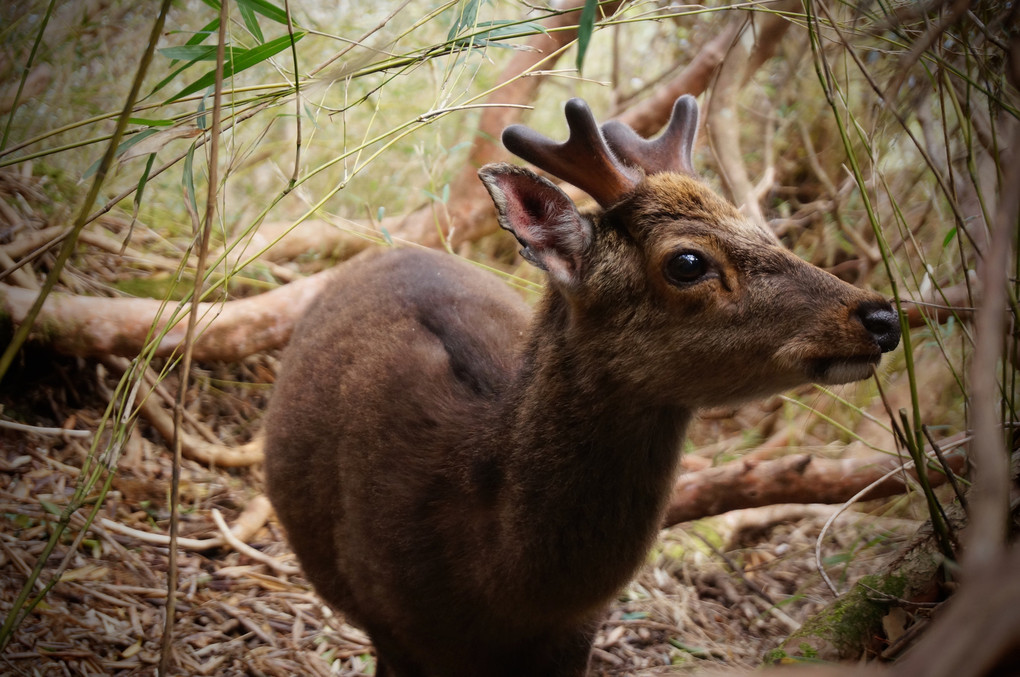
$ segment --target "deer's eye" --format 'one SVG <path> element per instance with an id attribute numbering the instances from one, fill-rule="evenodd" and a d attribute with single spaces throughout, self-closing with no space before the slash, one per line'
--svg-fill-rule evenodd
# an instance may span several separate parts
<path id="1" fill-rule="evenodd" d="M 709 269 L 708 260 L 703 256 L 694 252 L 683 252 L 675 255 L 667 261 L 665 268 L 666 276 L 672 284 L 683 285 L 694 283 L 705 276 Z"/>

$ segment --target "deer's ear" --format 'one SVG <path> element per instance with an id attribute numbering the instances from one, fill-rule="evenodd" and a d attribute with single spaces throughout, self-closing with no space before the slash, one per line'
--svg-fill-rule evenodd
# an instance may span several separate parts
<path id="1" fill-rule="evenodd" d="M 522 246 L 521 254 L 530 262 L 548 272 L 551 278 L 569 288 L 579 283 L 584 252 L 592 240 L 592 225 L 580 215 L 572 201 L 552 182 L 526 169 L 507 163 L 485 165 L 478 173 L 497 208 L 499 225 L 511 232 Z"/>

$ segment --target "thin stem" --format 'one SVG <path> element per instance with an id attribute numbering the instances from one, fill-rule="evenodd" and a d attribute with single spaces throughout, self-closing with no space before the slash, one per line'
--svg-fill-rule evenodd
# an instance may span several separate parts
<path id="1" fill-rule="evenodd" d="M 187 319 L 183 356 L 180 366 L 180 384 L 174 414 L 173 457 L 170 498 L 170 524 L 167 581 L 167 598 L 158 674 L 163 677 L 168 674 L 173 638 L 178 574 L 177 559 L 177 541 L 179 526 L 180 471 L 182 459 L 183 416 L 186 405 L 197 321 L 208 252 L 210 236 L 216 214 L 216 202 L 218 183 L 218 163 L 223 91 L 223 74 L 225 57 L 226 29 L 228 22 L 228 3 L 224 1 L 220 3 L 220 15 L 215 76 L 215 83 L 208 163 L 209 168 L 205 215 L 201 225 L 200 239 L 192 299 Z"/>
<path id="2" fill-rule="evenodd" d="M 22 94 L 44 34 L 56 4 L 56 0 L 51 0 L 45 12 L 27 61 L 24 65 L 18 87 L 8 117 L 0 143 L 0 153 L 6 148 L 14 118 L 19 105 Z"/>

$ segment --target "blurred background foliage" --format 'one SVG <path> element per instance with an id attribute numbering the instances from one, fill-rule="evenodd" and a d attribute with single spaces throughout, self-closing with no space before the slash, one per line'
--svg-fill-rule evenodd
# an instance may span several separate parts
<path id="1" fill-rule="evenodd" d="M 562 104 L 571 96 L 585 97 L 601 120 L 640 109 L 712 48 L 720 52 L 698 94 L 704 123 L 694 162 L 705 179 L 753 217 L 765 220 L 796 253 L 846 279 L 896 297 L 907 332 L 901 348 L 883 362 L 878 380 L 838 389 L 807 388 L 757 408 L 707 414 L 688 440 L 689 451 L 708 450 L 714 464 L 779 437 L 785 448 L 836 456 L 870 450 L 919 454 L 930 439 L 966 444 L 975 345 L 973 317 L 992 284 L 1005 295 L 1003 360 L 993 355 L 1000 443 L 1012 450 L 1016 413 L 1017 222 L 1007 202 L 1014 191 L 1019 100 L 1016 2 L 709 2 L 699 6 L 638 0 L 603 4 L 580 33 L 588 48 L 537 66 L 538 94 L 512 103 L 534 108 L 523 115 L 528 125 L 562 139 Z M 230 0 L 225 84 L 207 299 L 248 297 L 326 268 L 367 246 L 390 246 L 396 239 L 443 247 L 500 270 L 533 298 L 542 278 L 521 262 L 491 216 L 458 240 L 460 202 L 470 201 L 457 179 L 474 171 L 473 143 L 493 140 L 482 119 L 513 57 L 548 30 L 544 22 L 563 10 L 510 0 L 347 2 Z M 2 109 L 0 242 L 6 247 L 3 284 L 32 289 L 57 267 L 57 237 L 42 248 L 14 246 L 40 232 L 73 225 L 115 129 L 145 49 L 155 48 L 114 160 L 83 226 L 83 237 L 58 277 L 57 290 L 75 295 L 183 299 L 194 283 L 197 229 L 205 210 L 219 6 L 215 0 L 173 1 L 155 46 L 148 39 L 157 4 L 102 0 L 65 3 L 11 0 L 0 6 Z M 89 454 L 99 469 L 58 512 L 68 517 L 107 483 L 135 419 L 130 397 L 150 363 L 165 377 L 171 370 L 147 349 L 117 387 Z M 299 252 L 275 256 L 274 247 L 313 223 L 323 229 Z M 895 505 L 913 516 L 924 516 L 949 493 Z M 1008 258 L 1005 271 L 984 269 L 995 241 Z M 246 426 L 221 442 L 240 445 L 255 434 L 258 412 Z M 431 231 L 409 229 L 404 218 L 424 208 Z M 99 235 L 133 250 L 127 256 L 96 244 Z M 1008 232 L 995 240 L 997 218 Z"/>

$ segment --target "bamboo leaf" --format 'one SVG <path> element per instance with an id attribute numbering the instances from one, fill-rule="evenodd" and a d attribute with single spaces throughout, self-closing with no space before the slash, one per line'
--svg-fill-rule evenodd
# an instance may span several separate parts
<path id="1" fill-rule="evenodd" d="M 291 39 L 289 35 L 285 35 L 247 50 L 236 50 L 234 58 L 224 63 L 223 76 L 227 78 L 262 62 L 270 58 L 291 45 Z M 213 70 L 208 72 L 170 98 L 164 103 L 170 103 L 211 86 L 215 83 L 216 72 Z M 294 43 L 304 37 L 305 32 L 296 32 L 293 37 Z"/>
<path id="2" fill-rule="evenodd" d="M 265 42 L 265 38 L 262 32 L 254 11 L 250 6 L 243 2 L 239 2 L 238 7 L 244 23 L 248 30 L 255 38 L 257 42 L 261 44 Z"/>
<path id="3" fill-rule="evenodd" d="M 182 174 L 182 184 L 187 198 L 191 204 L 192 213 L 197 214 L 198 212 L 193 168 L 194 164 L 194 154 L 196 147 L 194 143 L 190 147 L 185 158 Z"/>
<path id="4" fill-rule="evenodd" d="M 478 0 L 468 0 L 460 4 L 455 18 L 449 30 L 447 37 L 447 41 L 452 41 L 465 30 L 472 30 L 475 26 L 477 20 Z"/>
<path id="5" fill-rule="evenodd" d="M 581 73 L 585 56 L 588 48 L 595 24 L 596 10 L 598 6 L 598 0 L 586 0 L 580 19 L 578 27 L 576 66 L 579 74 Z"/>
<path id="6" fill-rule="evenodd" d="M 237 0 L 237 6 L 248 9 L 278 23 L 285 25 L 287 24 L 287 15 L 285 10 L 265 0 Z M 298 24 L 292 20 L 295 26 Z"/>
<path id="7" fill-rule="evenodd" d="M 219 26 L 219 18 L 217 17 L 212 20 L 193 35 L 185 44 L 192 45 L 201 43 L 206 39 L 217 34 Z"/>
<path id="8" fill-rule="evenodd" d="M 149 155 L 146 166 L 139 180 L 133 202 L 136 215 L 140 209 L 145 188 L 156 158 L 156 154 L 155 152 Z"/>
<path id="9" fill-rule="evenodd" d="M 547 33 L 545 27 L 535 22 L 522 22 L 514 20 L 495 20 L 491 21 L 478 22 L 472 30 L 486 29 L 455 41 L 454 45 L 458 47 L 482 47 L 515 48 L 516 46 L 508 43 L 496 42 L 495 40 L 503 37 L 539 33 Z"/>
<path id="10" fill-rule="evenodd" d="M 161 131 L 156 128 L 150 128 L 137 133 L 119 144 L 115 152 L 115 157 L 120 157 L 135 145 L 140 143 L 147 138 Z M 98 159 L 84 172 L 81 180 L 89 179 L 98 169 L 102 159 Z"/>
<path id="11" fill-rule="evenodd" d="M 133 117 L 129 119 L 129 123 L 132 124 L 142 125 L 148 127 L 166 127 L 174 125 L 173 121 L 158 119 L 151 119 Z"/>
<path id="12" fill-rule="evenodd" d="M 49 501 L 42 498 L 38 498 L 39 502 L 42 507 L 49 513 L 58 516 L 62 514 L 60 507 L 53 503 Z"/>
<path id="13" fill-rule="evenodd" d="M 216 61 L 217 45 L 183 45 L 158 49 L 163 56 L 165 56 L 176 61 L 189 61 L 189 65 L 201 61 Z M 247 51 L 243 49 L 227 46 L 225 58 L 228 60 L 233 59 Z"/>
<path id="14" fill-rule="evenodd" d="M 172 141 L 181 138 L 191 138 L 200 134 L 202 130 L 193 126 L 180 125 L 166 129 L 159 130 L 154 134 L 147 134 L 145 138 L 125 149 L 121 156 L 122 162 L 144 155 L 156 153 Z"/>
<path id="15" fill-rule="evenodd" d="M 199 44 L 218 30 L 219 22 L 218 17 L 205 26 L 199 31 L 194 34 L 186 43 L 187 46 L 193 46 Z M 195 63 L 195 61 L 189 61 L 176 69 L 158 83 L 154 87 L 145 98 L 147 98 L 161 89 L 171 82 L 183 71 Z"/>
<path id="16" fill-rule="evenodd" d="M 944 249 L 949 246 L 949 245 L 953 240 L 956 236 L 957 232 L 957 227 L 953 226 L 949 231 L 945 237 L 942 243 L 943 250 Z"/>

